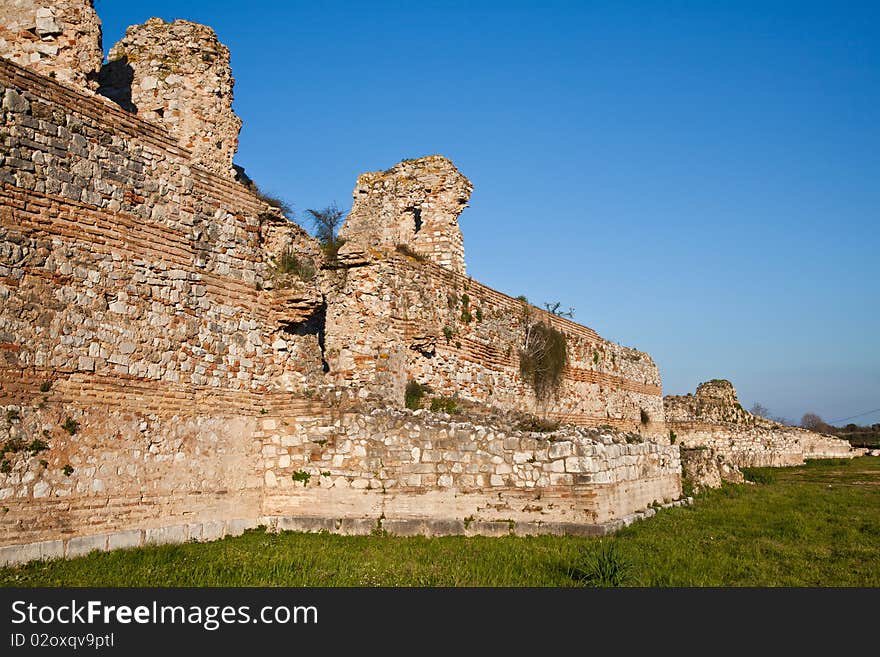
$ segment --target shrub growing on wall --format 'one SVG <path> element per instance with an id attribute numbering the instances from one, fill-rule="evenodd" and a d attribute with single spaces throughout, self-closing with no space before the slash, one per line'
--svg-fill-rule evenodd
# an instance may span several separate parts
<path id="1" fill-rule="evenodd" d="M 422 407 L 422 402 L 426 394 L 431 393 L 431 388 L 427 385 L 411 380 L 408 383 L 405 390 L 405 406 L 409 409 L 416 410 Z"/>
<path id="2" fill-rule="evenodd" d="M 539 321 L 527 325 L 523 347 L 520 351 L 520 373 L 524 381 L 530 384 L 539 400 L 545 400 L 556 394 L 562 382 L 564 369 L 567 363 L 567 342 L 565 334 L 546 323 Z"/>

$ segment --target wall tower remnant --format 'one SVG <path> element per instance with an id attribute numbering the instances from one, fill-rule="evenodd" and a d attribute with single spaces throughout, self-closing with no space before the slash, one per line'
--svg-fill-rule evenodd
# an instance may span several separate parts
<path id="1" fill-rule="evenodd" d="M 439 155 L 403 161 L 388 170 L 359 175 L 353 195 L 352 209 L 340 233 L 340 237 L 353 244 L 363 247 L 384 245 L 391 246 L 402 245 L 459 274 L 465 274 L 463 237 L 458 224 L 458 217 L 467 204 L 473 189 L 472 183 L 462 174 L 449 159 Z"/>
<path id="2" fill-rule="evenodd" d="M 92 0 L 4 0 L 0 5 L 0 55 L 20 65 L 25 66 L 58 81 L 93 91 L 97 88 L 98 75 L 103 59 L 101 23 L 95 11 Z"/>
<path id="3" fill-rule="evenodd" d="M 232 161 L 238 146 L 238 137 L 242 122 L 232 109 L 234 79 L 231 72 L 229 49 L 218 40 L 215 31 L 207 26 L 183 20 L 168 23 L 158 18 L 151 18 L 143 24 L 129 27 L 124 37 L 111 50 L 101 75 L 101 92 L 140 117 L 164 125 L 180 144 L 192 152 L 194 162 L 207 169 L 227 177 L 233 176 Z"/>

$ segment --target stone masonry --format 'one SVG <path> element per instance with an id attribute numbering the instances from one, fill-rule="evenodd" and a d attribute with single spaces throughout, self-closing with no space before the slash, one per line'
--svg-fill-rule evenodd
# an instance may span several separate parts
<path id="1" fill-rule="evenodd" d="M 39 72 L 61 82 L 83 89 L 95 90 L 103 59 L 101 23 L 90 0 L 4 0 L 0 5 L 0 56 Z"/>
<path id="2" fill-rule="evenodd" d="M 554 317 L 466 278 L 450 258 L 423 259 L 397 251 L 397 243 L 409 245 L 416 255 L 446 252 L 443 239 L 470 194 L 470 183 L 443 157 L 405 163 L 394 169 L 411 172 L 420 191 L 401 192 L 424 209 L 422 229 L 435 228 L 435 242 L 368 237 L 368 221 L 337 264 L 328 262 L 314 240 L 221 168 L 211 168 L 162 112 L 148 119 L 102 97 L 0 58 L 0 165 L 0 544 L 3 561 L 63 555 L 153 541 L 208 540 L 260 523 L 283 528 L 332 526 L 336 531 L 357 532 L 384 524 L 401 532 L 596 532 L 680 497 L 678 448 L 663 438 L 659 372 L 647 355 L 606 342 L 588 328 Z M 544 317 L 571 336 L 571 363 L 557 407 L 538 409 L 571 425 L 550 436 L 401 410 L 404 383 L 417 377 L 444 393 L 500 409 L 520 408 L 529 393 L 517 379 L 515 352 L 520 339 L 518 313 Z M 167 33 L 163 51 L 201 58 L 213 36 L 200 29 L 151 22 L 148 34 Z M 131 102 L 142 103 L 143 81 L 157 40 L 134 28 L 123 42 L 144 47 L 132 61 Z M 178 68 L 170 84 L 198 95 L 204 69 Z M 174 41 L 198 36 L 193 53 Z M 216 91 L 215 77 L 208 73 L 205 87 Z M 312 268 L 286 267 L 291 258 Z M 221 52 L 219 68 L 229 71 Z"/>
<path id="3" fill-rule="evenodd" d="M 841 441 L 766 422 L 743 411 L 729 382 L 703 384 L 695 396 L 662 399 L 660 374 L 650 355 L 603 340 L 595 331 L 466 278 L 460 216 L 473 187 L 447 158 L 432 155 L 359 176 L 338 259 L 330 259 L 313 238 L 232 175 L 240 121 L 231 110 L 233 84 L 227 51 L 210 28 L 183 21 L 152 20 L 130 28 L 101 72 L 100 95 L 92 92 L 100 61 L 100 29 L 90 2 L 39 4 L 17 0 L 4 4 L 0 72 L 0 563 L 161 542 L 212 540 L 260 524 L 282 529 L 439 534 L 599 533 L 652 513 L 657 505 L 681 503 L 681 449 L 706 446 L 742 465 L 786 464 L 817 456 L 848 454 Z M 525 330 L 537 323 L 552 327 L 566 338 L 567 362 L 553 396 L 539 399 L 518 371 Z M 401 409 L 409 381 L 486 412 L 467 417 Z M 561 423 L 550 433 L 526 433 L 504 418 L 523 412 Z M 737 475 L 714 455 L 697 468 L 723 478 Z"/>
<path id="4" fill-rule="evenodd" d="M 233 177 L 232 161 L 237 149 L 241 121 L 232 109 L 234 79 L 231 74 L 229 50 L 218 40 L 214 31 L 209 27 L 183 20 L 167 23 L 156 17 L 143 24 L 129 27 L 124 37 L 110 50 L 108 63 L 101 72 L 101 92 L 144 119 L 162 124 L 191 153 L 192 161 L 200 166 L 223 176 Z"/>
<path id="5" fill-rule="evenodd" d="M 401 162 L 386 171 L 365 173 L 359 177 L 354 191 L 352 209 L 339 235 L 348 242 L 344 250 L 364 249 L 381 245 L 394 247 L 402 245 L 438 264 L 463 275 L 465 271 L 463 238 L 458 223 L 458 217 L 465 207 L 473 188 L 471 182 L 445 157 L 436 155 Z"/>
<path id="6" fill-rule="evenodd" d="M 853 450 L 847 441 L 795 427 L 786 426 L 752 414 L 742 408 L 733 385 L 729 381 L 716 379 L 699 385 L 695 395 L 673 396 L 664 397 L 666 425 L 683 449 L 702 448 L 724 456 L 727 462 L 736 466 L 783 466 L 803 464 L 806 458 L 850 458 L 859 454 L 858 450 Z"/>

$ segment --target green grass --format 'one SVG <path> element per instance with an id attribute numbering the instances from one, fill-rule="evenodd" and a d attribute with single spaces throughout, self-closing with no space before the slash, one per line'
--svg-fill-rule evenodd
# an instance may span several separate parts
<path id="1" fill-rule="evenodd" d="M 805 467 L 774 469 L 770 483 L 730 486 L 700 494 L 694 506 L 659 511 L 655 518 L 637 523 L 608 539 L 545 536 L 524 538 L 449 537 L 432 539 L 379 536 L 348 537 L 328 534 L 268 533 L 258 530 L 213 543 L 154 547 L 89 555 L 75 560 L 38 563 L 0 570 L 0 584 L 10 586 L 244 586 L 569 586 L 594 585 L 677 586 L 880 586 L 880 459 L 867 457 L 855 460 L 811 462 Z"/>

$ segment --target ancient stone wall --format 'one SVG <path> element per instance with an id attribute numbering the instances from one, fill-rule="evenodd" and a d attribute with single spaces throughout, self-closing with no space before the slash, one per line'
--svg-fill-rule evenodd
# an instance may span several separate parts
<path id="1" fill-rule="evenodd" d="M 103 59 L 101 23 L 94 9 L 92 0 L 5 0 L 0 5 L 0 56 L 16 63 L 30 68 L 58 81 L 83 89 L 95 90 Z"/>
<path id="2" fill-rule="evenodd" d="M 664 398 L 666 425 L 683 448 L 707 448 L 723 456 L 736 466 L 784 466 L 799 465 L 809 458 L 850 458 L 858 454 L 846 441 L 798 428 L 786 426 L 751 414 L 743 409 L 739 402 L 733 385 L 727 380 L 715 380 L 698 385 L 696 395 L 668 396 Z"/>
<path id="3" fill-rule="evenodd" d="M 3 99 L 2 168 L 0 172 L 0 392 L 4 452 L 0 470 L 0 541 L 4 544 L 115 529 L 143 528 L 176 519 L 232 519 L 258 513 L 263 479 L 259 471 L 253 421 L 273 402 L 263 391 L 298 386 L 322 364 L 316 335 L 288 333 L 275 314 L 275 292 L 259 289 L 274 278 L 262 244 L 264 232 L 278 237 L 287 230 L 289 243 L 304 243 L 306 236 L 242 186 L 191 166 L 189 155 L 166 132 L 128 114 L 100 96 L 85 96 L 0 58 L 0 95 Z M 286 394 L 284 405 L 296 405 L 296 398 Z"/>
<path id="4" fill-rule="evenodd" d="M 192 161 L 202 167 L 226 177 L 234 177 L 232 161 L 237 149 L 241 121 L 232 108 L 234 81 L 231 74 L 229 50 L 221 43 L 210 27 L 182 20 L 167 23 L 157 18 L 151 18 L 146 23 L 129 27 L 124 37 L 110 51 L 107 64 L 101 72 L 101 93 L 113 99 L 126 109 L 137 113 L 139 117 L 164 125 L 185 149 L 191 152 Z"/>
<path id="5" fill-rule="evenodd" d="M 386 171 L 364 173 L 359 177 L 354 191 L 352 207 L 339 236 L 349 242 L 348 250 L 355 246 L 362 249 L 378 246 L 406 247 L 436 263 L 463 275 L 465 271 L 463 236 L 458 225 L 458 217 L 465 207 L 473 188 L 471 182 L 446 158 L 436 155 L 401 162 Z"/>
<path id="6" fill-rule="evenodd" d="M 287 255 L 323 265 L 316 243 L 243 185 L 205 169 L 165 126 L 145 121 L 99 95 L 83 93 L 0 58 L 0 302 L 0 545 L 42 544 L 14 554 L 71 555 L 92 546 L 133 545 L 152 539 L 213 536 L 264 518 L 324 516 L 373 523 L 383 518 L 451 520 L 455 528 L 467 520 L 591 525 L 619 518 L 680 495 L 678 448 L 612 432 L 610 427 L 638 429 L 646 436 L 663 423 L 659 375 L 649 356 L 601 340 L 592 330 L 546 313 L 541 317 L 569 335 L 571 360 L 561 397 L 544 414 L 577 424 L 611 425 L 599 431 L 539 437 L 409 414 L 366 415 L 350 405 L 359 397 L 402 405 L 402 389 L 410 378 L 428 381 L 439 394 L 454 394 L 491 406 L 536 409 L 517 373 L 518 314 L 542 312 L 467 279 L 446 265 L 412 258 L 382 244 L 344 254 L 343 263 L 307 275 L 285 261 Z"/>
<path id="7" fill-rule="evenodd" d="M 504 409 L 515 409 L 582 426 L 597 426 L 605 424 L 666 440 L 659 371 L 649 355 L 606 341 L 590 329 L 510 297 L 434 263 L 403 255 L 393 250 L 373 250 L 369 258 L 348 269 L 335 294 L 328 294 L 326 352 L 331 374 L 339 384 L 355 388 L 361 396 L 370 394 L 402 405 L 405 385 L 411 380 L 430 385 L 437 395 L 455 396 Z M 569 360 L 558 395 L 541 401 L 520 374 L 519 355 L 526 323 L 545 321 L 566 335 Z"/>

